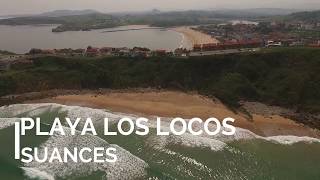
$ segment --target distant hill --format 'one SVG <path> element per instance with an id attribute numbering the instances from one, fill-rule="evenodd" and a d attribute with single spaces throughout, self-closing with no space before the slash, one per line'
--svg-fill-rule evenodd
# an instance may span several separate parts
<path id="1" fill-rule="evenodd" d="M 291 9 L 273 8 L 254 8 L 250 9 L 230 9 L 220 10 L 216 10 L 216 12 L 232 15 L 243 16 L 273 16 L 284 15 L 288 15 L 292 13 L 304 11 L 304 10 L 295 9 Z"/>
<path id="2" fill-rule="evenodd" d="M 243 19 L 257 21 L 264 19 L 270 20 L 271 19 L 275 19 L 313 21 L 319 21 L 320 15 L 320 11 L 295 13 L 299 10 L 267 8 L 267 9 L 260 8 L 258 9 L 234 10 L 221 10 L 201 11 L 199 10 L 163 12 L 156 10 L 139 14 L 112 14 L 112 15 L 100 13 L 93 10 L 83 10 L 79 11 L 61 10 L 45 13 L 40 15 L 24 17 L 19 17 L 8 19 L 0 19 L 0 24 L 5 25 L 25 25 L 48 24 L 61 24 L 52 30 L 55 32 L 72 31 L 76 31 L 108 28 L 125 25 L 141 24 L 162 27 L 182 26 L 189 25 L 197 25 L 219 23 L 236 19 Z"/>
<path id="3" fill-rule="evenodd" d="M 98 13 L 93 14 L 76 15 L 62 16 L 54 17 L 40 16 L 18 17 L 17 18 L 5 19 L 0 20 L 0 24 L 7 25 L 28 25 L 49 24 L 60 24 L 58 27 L 53 29 L 54 32 L 72 31 L 76 31 L 96 29 L 108 28 L 122 25 L 119 19 L 116 17 L 110 15 Z"/>
<path id="4" fill-rule="evenodd" d="M 294 13 L 287 16 L 286 19 L 289 20 L 299 21 L 310 22 L 320 22 L 320 10 L 316 10 L 318 11 L 301 12 Z"/>
<path id="5" fill-rule="evenodd" d="M 87 9 L 85 10 L 58 10 L 47 12 L 37 15 L 37 16 L 48 17 L 55 17 L 68 16 L 83 15 L 92 14 L 96 14 L 101 13 L 95 10 Z"/>
<path id="6" fill-rule="evenodd" d="M 88 13 L 90 14 L 74 15 L 67 15 L 65 14 L 75 13 L 79 14 L 80 11 L 73 12 L 67 11 L 57 11 L 51 12 L 44 14 L 35 16 L 21 17 L 0 20 L 0 24 L 5 25 L 25 25 L 48 24 L 60 24 L 62 25 L 52 30 L 56 32 L 86 30 L 107 28 L 124 25 L 139 24 L 147 24 L 153 26 L 165 27 L 185 25 L 190 25 L 209 24 L 217 22 L 217 20 L 226 19 L 249 18 L 251 17 L 244 14 L 240 16 L 226 13 L 222 13 L 213 11 L 185 11 L 165 12 L 161 12 L 157 10 L 141 14 L 114 15 L 110 15 L 101 13 L 89 13 L 93 11 L 85 10 L 80 13 Z"/>
<path id="7" fill-rule="evenodd" d="M 62 24 L 63 22 L 63 20 L 59 18 L 54 17 L 50 17 L 34 16 L 27 16 L 25 17 L 17 17 L 5 19 L 0 19 L 0 24 L 3 25 L 30 25 L 47 24 Z"/>
<path id="8" fill-rule="evenodd" d="M 248 11 L 257 13 L 265 15 L 287 15 L 293 13 L 304 11 L 306 10 L 300 9 L 292 9 L 276 8 L 255 8 L 253 9 L 248 9 Z"/>
<path id="9" fill-rule="evenodd" d="M 15 53 L 4 50 L 0 50 L 0 55 L 15 55 Z"/>

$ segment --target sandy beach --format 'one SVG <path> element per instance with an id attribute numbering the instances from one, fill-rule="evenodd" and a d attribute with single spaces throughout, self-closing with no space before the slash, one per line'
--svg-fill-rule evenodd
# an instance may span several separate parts
<path id="1" fill-rule="evenodd" d="M 145 92 L 112 92 L 101 94 L 93 94 L 95 93 L 72 95 L 59 95 L 55 97 L 38 100 L 27 101 L 24 103 L 57 103 L 61 104 L 82 106 L 95 108 L 106 109 L 116 112 L 129 113 L 144 116 L 177 117 L 187 118 L 198 117 L 205 119 L 211 117 L 215 117 L 221 120 L 222 118 L 231 117 L 236 119 L 234 125 L 238 127 L 244 128 L 263 136 L 287 135 L 306 136 L 320 138 L 320 133 L 318 130 L 314 130 L 301 124 L 299 124 L 290 119 L 281 116 L 276 114 L 270 115 L 256 114 L 252 114 L 252 119 L 248 118 L 248 116 L 242 113 L 236 113 L 228 109 L 218 100 L 212 100 L 197 94 L 190 94 L 172 91 L 149 91 Z"/>
<path id="2" fill-rule="evenodd" d="M 216 39 L 207 34 L 191 29 L 191 27 L 189 27 L 183 26 L 185 27 L 180 27 L 172 28 L 172 30 L 173 30 L 180 33 L 184 34 L 184 36 L 190 40 L 193 45 L 198 44 L 219 43 L 217 42 L 220 42 Z"/>

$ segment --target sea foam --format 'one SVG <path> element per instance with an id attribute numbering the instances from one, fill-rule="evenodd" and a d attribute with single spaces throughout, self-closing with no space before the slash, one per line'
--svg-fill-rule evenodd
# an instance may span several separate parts
<path id="1" fill-rule="evenodd" d="M 135 178 L 141 178 L 146 174 L 145 169 L 149 166 L 144 161 L 122 148 L 117 145 L 107 143 L 106 141 L 96 136 L 90 135 L 92 134 L 80 135 L 79 130 L 76 136 L 72 136 L 69 128 L 63 128 L 66 133 L 64 136 L 56 134 L 52 136 L 44 143 L 40 147 L 39 153 L 41 159 L 44 155 L 44 148 L 46 147 L 48 150 L 48 154 L 51 154 L 54 148 L 58 148 L 59 152 L 63 152 L 63 148 L 67 148 L 70 150 L 76 147 L 79 149 L 86 147 L 93 149 L 96 147 L 102 147 L 107 148 L 111 147 L 115 148 L 118 159 L 115 163 L 97 163 L 91 162 L 87 163 L 81 162 L 75 162 L 61 163 L 56 161 L 51 163 L 47 162 L 41 163 L 34 161 L 25 165 L 28 167 L 35 168 L 48 173 L 53 174 L 58 177 L 69 177 L 75 174 L 82 176 L 86 176 L 91 174 L 97 171 L 102 171 L 106 173 L 106 179 L 118 179 L 118 177 L 123 177 L 124 179 Z M 85 158 L 89 158 L 88 154 Z"/>
<path id="2" fill-rule="evenodd" d="M 7 106 L 0 107 L 0 117 L 5 118 L 2 124 L 11 124 L 6 119 L 9 117 L 15 117 L 23 114 L 26 116 L 35 116 L 40 113 L 47 111 L 51 111 L 58 108 L 59 112 L 67 112 L 67 116 L 72 119 L 76 119 L 77 117 L 84 118 L 91 117 L 95 124 L 103 123 L 103 118 L 108 117 L 110 123 L 116 123 L 120 118 L 125 117 L 129 117 L 133 118 L 138 116 L 130 114 L 118 113 L 112 112 L 102 109 L 94 109 L 85 107 L 73 106 L 69 106 L 52 103 L 44 103 L 42 104 L 19 104 Z M 246 129 L 240 128 L 237 127 L 234 135 L 230 136 L 226 136 L 220 133 L 215 136 L 211 137 L 204 134 L 200 136 L 194 137 L 189 136 L 189 133 L 186 133 L 183 137 L 175 138 L 181 142 L 181 138 L 185 138 L 185 144 L 191 141 L 196 141 L 203 142 L 206 140 L 200 138 L 205 138 L 214 139 L 221 142 L 227 142 L 241 140 L 260 139 L 275 143 L 290 145 L 300 142 L 315 143 L 320 142 L 320 140 L 315 138 L 307 137 L 290 136 L 290 135 L 284 136 L 286 135 L 267 137 L 263 137 L 256 134 Z M 163 118 L 162 128 L 169 128 L 169 118 Z M 156 121 L 151 120 L 146 124 L 151 128 L 156 128 Z M 216 125 L 210 124 L 209 128 L 215 128 Z M 196 127 L 195 125 L 194 129 L 204 129 L 201 127 Z M 199 138 L 197 139 L 190 140 L 193 138 Z M 216 149 L 213 146 L 212 149 Z M 2 123 L 0 120 L 0 124 Z M 165 121 L 168 120 L 168 122 Z"/>
<path id="3" fill-rule="evenodd" d="M 34 168 L 22 167 L 22 168 L 24 171 L 24 175 L 32 179 L 45 180 L 54 180 L 55 178 L 51 175 L 43 171 L 41 171 L 38 169 Z"/>
<path id="4" fill-rule="evenodd" d="M 57 147 L 61 153 L 64 146 L 69 149 L 86 147 L 92 148 L 97 147 L 113 147 L 117 149 L 118 162 L 114 163 L 54 163 L 40 163 L 34 162 L 27 164 L 23 168 L 26 175 L 40 179 L 52 179 L 56 177 L 66 178 L 75 174 L 86 176 L 98 171 L 102 171 L 106 173 L 106 179 L 126 179 L 143 178 L 146 173 L 147 163 L 116 144 L 110 144 L 100 137 L 89 134 L 82 136 L 70 136 L 72 135 L 63 136 L 55 134 L 40 146 L 40 152 L 43 152 L 44 147 L 51 149 Z M 242 140 L 259 139 L 274 143 L 286 145 L 292 145 L 299 142 L 312 143 L 320 143 L 319 139 L 309 137 L 285 136 L 262 137 L 246 129 L 240 128 L 236 128 L 236 133 L 231 136 L 226 136 L 220 133 L 215 136 L 210 136 L 205 134 L 198 136 L 194 136 L 189 133 L 186 133 L 180 136 L 168 135 L 170 136 L 157 136 L 151 132 L 145 139 L 146 145 L 156 150 L 181 159 L 186 163 L 194 166 L 200 171 L 210 173 L 210 169 L 191 157 L 186 156 L 169 149 L 170 145 L 176 145 L 184 147 L 199 148 L 207 148 L 213 151 L 220 151 L 228 147 L 228 142 Z M 106 110 L 75 106 L 68 106 L 51 103 L 45 104 L 20 104 L 0 107 L 0 129 L 14 125 L 14 122 L 18 122 L 20 119 L 15 117 L 34 117 L 47 112 L 64 113 L 72 120 L 79 118 L 85 119 L 90 117 L 95 125 L 102 125 L 104 117 L 108 117 L 110 123 L 117 123 L 120 118 L 129 117 L 133 119 L 138 116 L 127 114 L 112 112 Z M 162 118 L 162 123 L 161 128 L 164 130 L 169 130 L 169 120 L 173 118 Z M 151 128 L 156 129 L 156 124 L 155 118 L 150 118 L 146 125 Z M 176 168 L 188 173 L 188 169 L 180 166 Z M 204 128 L 196 124 L 194 126 L 195 130 Z M 65 127 L 65 131 L 70 134 L 70 129 Z M 215 125 L 211 124 L 209 128 L 215 128 Z M 178 130 L 180 125 L 176 125 Z"/>

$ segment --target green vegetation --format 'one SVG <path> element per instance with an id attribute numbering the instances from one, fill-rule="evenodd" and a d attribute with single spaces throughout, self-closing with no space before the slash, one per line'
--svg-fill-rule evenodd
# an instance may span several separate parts
<path id="1" fill-rule="evenodd" d="M 0 50 L 0 55 L 15 55 L 15 53 L 3 50 Z"/>
<path id="2" fill-rule="evenodd" d="M 121 19 L 109 15 L 97 13 L 98 14 L 78 15 L 73 16 L 57 17 L 57 18 L 62 20 L 62 24 L 57 27 L 53 29 L 53 32 L 74 31 L 78 31 L 80 30 L 85 31 L 93 29 L 111 28 L 114 27 L 118 26 L 125 25 L 125 23 L 121 22 Z"/>
<path id="3" fill-rule="evenodd" d="M 275 20 L 273 19 L 284 21 L 302 21 L 308 23 L 318 23 L 320 16 L 320 11 L 302 12 L 293 13 L 288 15 L 291 12 L 295 12 L 294 10 L 276 9 L 249 9 L 245 10 L 227 10 L 205 11 L 197 10 L 183 11 L 161 12 L 160 11 L 131 14 L 122 13 L 110 15 L 97 12 L 91 10 L 77 11 L 56 11 L 42 14 L 37 16 L 21 17 L 0 20 L 0 25 L 28 25 L 51 24 L 58 24 L 60 25 L 52 30 L 55 32 L 72 31 L 76 31 L 108 28 L 125 25 L 132 25 L 141 24 L 162 27 L 167 27 L 189 25 L 194 25 L 215 24 L 236 19 L 244 19 L 256 21 Z"/>
<path id="4" fill-rule="evenodd" d="M 122 19 L 130 24 L 147 24 L 152 26 L 165 27 L 180 26 L 189 25 L 193 25 L 208 24 L 217 23 L 230 18 L 231 19 L 236 17 L 236 15 L 232 15 L 228 13 L 224 13 L 212 11 L 182 11 L 180 12 L 170 12 L 153 14 L 131 15 L 122 17 Z"/>
<path id="5" fill-rule="evenodd" d="M 287 20 L 290 19 L 288 20 L 302 21 L 312 23 L 318 23 L 320 18 L 320 10 L 316 11 L 304 12 L 299 12 L 291 14 L 292 15 L 287 16 Z"/>
<path id="6" fill-rule="evenodd" d="M 50 17 L 40 16 L 24 17 L 20 17 L 0 20 L 0 24 L 7 25 L 28 25 L 51 24 L 60 24 L 59 26 L 53 29 L 54 32 L 71 31 L 87 30 L 94 29 L 108 28 L 122 25 L 122 22 L 117 18 L 110 15 L 98 13 L 93 13 L 95 14 L 75 15 L 68 16 Z"/>
<path id="7" fill-rule="evenodd" d="M 31 25 L 48 24 L 59 24 L 63 23 L 63 20 L 55 17 L 18 17 L 16 18 L 4 19 L 0 20 L 0 24 L 3 25 Z"/>
<path id="8" fill-rule="evenodd" d="M 205 11 L 197 11 L 193 10 L 187 11 L 159 12 L 149 12 L 138 14 L 116 14 L 110 15 L 92 11 L 76 12 L 70 11 L 58 11 L 50 13 L 45 13 L 39 16 L 21 17 L 0 20 L 0 24 L 5 25 L 27 25 L 50 24 L 59 24 L 59 26 L 53 29 L 54 32 L 90 30 L 95 29 L 108 28 L 125 25 L 132 25 L 141 24 L 162 27 L 167 27 L 188 25 L 192 25 L 215 24 L 235 19 L 244 19 L 256 21 L 266 20 L 268 17 L 272 19 L 276 18 L 282 20 L 291 21 L 318 22 L 320 15 L 320 11 L 304 12 L 295 13 L 288 15 L 289 11 L 284 9 L 282 13 L 280 9 L 273 9 L 268 13 L 268 9 L 250 9 L 248 10 L 227 10 Z M 72 15 L 72 13 L 79 13 L 79 15 Z M 281 15 L 279 16 L 272 16 L 274 15 Z M 49 16 L 51 15 L 57 15 L 55 16 Z"/>
<path id="9" fill-rule="evenodd" d="M 255 100 L 263 102 L 282 106 L 298 108 L 299 111 L 304 111 L 317 113 L 320 112 L 320 50 L 307 48 L 282 48 L 278 49 L 269 49 L 256 53 L 212 56 L 213 57 L 194 57 L 187 59 L 172 58 L 168 57 L 160 58 L 142 59 L 120 58 L 118 57 L 97 59 L 93 58 L 76 59 L 52 57 L 35 58 L 33 65 L 23 69 L 16 67 L 0 74 L 0 95 L 6 95 L 10 93 L 17 93 L 46 90 L 55 88 L 68 89 L 86 89 L 109 88 L 113 89 L 136 88 L 145 88 L 149 87 L 167 89 L 177 89 L 185 91 L 197 91 L 204 95 L 217 97 L 231 107 L 237 107 L 240 100 Z"/>
<path id="10" fill-rule="evenodd" d="M 147 24 L 147 25 L 164 27 L 186 25 L 206 24 L 211 23 L 216 23 L 218 18 L 223 18 L 234 17 L 230 15 L 221 14 L 209 11 L 184 11 L 182 12 L 173 12 L 152 14 L 146 13 L 147 14 L 129 15 L 110 15 L 99 13 L 88 14 L 80 15 L 60 16 L 56 17 L 36 16 L 30 17 L 21 17 L 9 19 L 0 20 L 0 24 L 9 25 L 27 25 L 50 24 L 61 24 L 52 30 L 55 32 L 88 30 L 97 29 L 108 28 L 125 25 Z"/>
<path id="11" fill-rule="evenodd" d="M 179 11 L 175 12 L 153 13 L 131 14 L 110 15 L 101 13 L 95 13 L 78 15 L 60 16 L 52 17 L 46 16 L 42 16 L 20 17 L 8 19 L 0 20 L 0 24 L 7 25 L 27 25 L 50 24 L 60 24 L 58 27 L 53 29 L 54 32 L 73 31 L 87 30 L 96 29 L 108 28 L 125 25 L 133 25 L 140 24 L 163 27 L 179 26 L 184 25 L 188 25 L 209 24 L 214 23 L 221 22 L 221 20 L 231 19 L 244 17 L 249 18 L 258 16 L 256 13 L 252 14 L 243 12 L 239 12 L 234 15 L 234 12 L 214 11 Z"/>

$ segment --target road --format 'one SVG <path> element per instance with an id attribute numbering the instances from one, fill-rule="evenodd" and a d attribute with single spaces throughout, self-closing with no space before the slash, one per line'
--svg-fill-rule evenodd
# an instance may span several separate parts
<path id="1" fill-rule="evenodd" d="M 190 53 L 189 56 L 209 56 L 214 55 L 227 54 L 231 54 L 247 52 L 255 52 L 260 50 L 260 48 L 248 48 L 246 49 L 235 49 L 221 50 L 209 51 L 193 52 Z"/>

